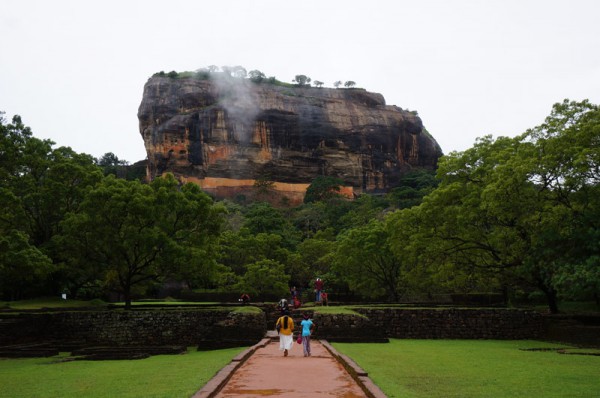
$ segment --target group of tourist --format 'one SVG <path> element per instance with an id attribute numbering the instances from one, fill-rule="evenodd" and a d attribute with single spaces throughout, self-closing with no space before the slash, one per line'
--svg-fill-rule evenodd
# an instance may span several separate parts
<path id="1" fill-rule="evenodd" d="M 290 314 L 290 306 L 287 299 L 282 298 L 277 305 L 281 315 L 278 319 L 275 326 L 280 338 L 280 350 L 284 351 L 284 356 L 288 356 L 289 351 L 293 345 L 294 339 L 294 322 Z M 303 345 L 304 356 L 311 356 L 310 339 L 315 327 L 314 323 L 310 318 L 309 313 L 305 312 L 303 315 L 303 319 L 300 324 L 301 330 L 296 340 Z M 328 305 L 327 293 L 323 290 L 324 284 L 323 280 L 317 277 L 314 282 L 315 302 L 317 304 Z M 301 291 L 294 286 L 290 288 L 291 302 L 295 310 L 301 307 Z M 247 293 L 243 293 L 239 300 L 244 306 L 250 303 L 250 297 Z"/>
<path id="2" fill-rule="evenodd" d="M 289 351 L 293 345 L 294 339 L 294 322 L 290 315 L 290 307 L 286 298 L 279 300 L 278 307 L 282 315 L 278 319 L 275 326 L 280 338 L 280 348 L 283 352 L 284 356 L 288 356 Z M 310 338 L 315 326 L 314 322 L 310 318 L 310 316 L 306 311 L 303 315 L 303 319 L 300 324 L 301 331 L 296 341 L 303 344 L 304 357 L 311 355 L 310 342 Z M 315 302 L 323 305 L 327 305 L 327 293 L 323 292 L 324 283 L 321 278 L 316 278 L 314 285 L 315 298 Z M 301 304 L 300 298 L 302 293 L 293 285 L 290 290 L 291 301 L 294 309 L 300 308 Z"/>
<path id="3" fill-rule="evenodd" d="M 275 327 L 279 334 L 280 338 L 280 350 L 283 351 L 283 355 L 287 356 L 293 345 L 294 341 L 294 331 L 295 327 L 294 322 L 288 310 L 284 310 L 283 315 L 277 319 Z M 303 315 L 303 319 L 300 324 L 301 331 L 296 339 L 297 343 L 302 343 L 304 356 L 311 356 L 310 339 L 315 327 L 314 322 L 310 319 L 310 315 L 306 311 Z"/>
<path id="4" fill-rule="evenodd" d="M 321 278 L 317 277 L 314 282 L 315 304 L 328 305 L 328 296 L 324 289 L 324 282 Z M 291 303 L 295 309 L 300 308 L 301 304 L 301 296 L 302 294 L 301 290 L 296 288 L 296 286 L 291 286 L 290 291 Z"/>

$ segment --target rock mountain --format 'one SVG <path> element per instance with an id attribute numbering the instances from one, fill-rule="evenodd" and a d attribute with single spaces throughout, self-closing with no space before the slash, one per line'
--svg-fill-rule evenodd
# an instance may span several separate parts
<path id="1" fill-rule="evenodd" d="M 364 192 L 371 193 L 385 192 L 397 185 L 400 175 L 416 168 L 434 169 L 442 152 L 437 142 L 423 127 L 421 119 L 413 113 L 386 104 L 383 95 L 359 89 L 337 89 L 293 86 L 264 83 L 257 84 L 245 79 L 209 75 L 208 79 L 188 78 L 151 77 L 146 84 L 138 113 L 139 125 L 147 153 L 147 178 L 152 179 L 166 172 L 174 173 L 180 180 L 194 182 L 217 197 L 231 197 L 242 194 L 252 198 L 258 194 L 256 181 L 265 182 L 270 200 L 286 198 L 283 202 L 293 205 L 301 203 L 306 189 L 314 178 L 321 175 L 340 177 L 344 182 L 343 193 L 350 197 Z"/>

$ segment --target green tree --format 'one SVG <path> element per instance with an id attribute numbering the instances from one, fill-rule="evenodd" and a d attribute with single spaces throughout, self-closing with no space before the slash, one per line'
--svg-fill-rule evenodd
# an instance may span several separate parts
<path id="1" fill-rule="evenodd" d="M 33 137 L 31 130 L 23 124 L 20 117 L 14 116 L 12 124 L 0 123 L 0 173 L 2 198 L 11 198 L 10 204 L 5 201 L 10 210 L 0 220 L 0 228 L 12 228 L 21 230 L 29 236 L 32 244 L 41 249 L 49 242 L 53 235 L 57 233 L 59 224 L 67 212 L 74 211 L 82 200 L 89 186 L 93 186 L 103 177 L 91 156 L 75 153 L 72 149 L 65 147 L 53 149 L 53 142 L 49 140 L 41 140 Z"/>
<path id="2" fill-rule="evenodd" d="M 253 70 L 249 72 L 248 75 L 251 81 L 255 83 L 260 83 L 264 80 L 266 79 L 266 75 L 262 72 L 258 70 Z"/>
<path id="3" fill-rule="evenodd" d="M 389 206 L 388 201 L 381 197 L 367 194 L 362 194 L 353 201 L 349 202 L 349 207 L 347 212 L 339 217 L 339 224 L 341 229 L 349 229 L 367 224 L 372 220 L 383 220 L 385 211 Z"/>
<path id="4" fill-rule="evenodd" d="M 340 194 L 341 186 L 344 182 L 339 178 L 327 176 L 319 176 L 312 181 L 305 194 L 304 204 L 295 215 L 297 217 L 295 220 L 296 224 L 306 235 L 310 235 L 319 229 L 333 228 L 338 233 L 353 222 L 345 215 L 358 205 Z"/>
<path id="5" fill-rule="evenodd" d="M 212 247 L 219 232 L 222 220 L 220 208 L 213 206 L 211 199 L 194 184 L 186 184 L 181 187 L 171 174 L 155 180 L 150 185 L 144 185 L 139 182 L 116 179 L 110 176 L 89 192 L 78 212 L 72 213 L 62 224 L 64 232 L 57 240 L 57 245 L 63 248 L 66 261 L 73 267 L 83 264 L 99 269 L 108 284 L 114 284 L 124 296 L 127 309 L 131 304 L 132 288 L 151 281 L 159 281 L 170 276 L 178 275 L 187 268 L 214 265 Z"/>
<path id="6" fill-rule="evenodd" d="M 383 222 L 373 220 L 366 225 L 352 229 L 341 235 L 339 239 L 334 261 L 334 267 L 345 279 L 352 290 L 366 297 L 376 298 L 385 295 L 391 300 L 397 302 L 406 290 L 405 282 L 403 277 L 405 265 L 402 258 L 397 257 L 391 249 L 389 242 L 389 234 Z"/>
<path id="7" fill-rule="evenodd" d="M 228 77 L 232 77 L 233 72 L 233 68 L 230 66 L 229 66 L 223 65 L 225 66 L 221 66 L 221 70 L 224 76 Z"/>
<path id="8" fill-rule="evenodd" d="M 498 286 L 535 288 L 544 293 L 551 312 L 558 312 L 559 289 L 569 283 L 567 275 L 580 275 L 576 290 L 583 289 L 583 278 L 589 278 L 588 289 L 594 291 L 597 285 L 593 270 L 598 252 L 596 242 L 598 227 L 598 160 L 600 156 L 597 140 L 600 121 L 598 107 L 585 101 L 580 103 L 567 101 L 555 105 L 551 114 L 543 124 L 518 137 L 492 140 L 489 136 L 479 140 L 474 147 L 464 152 L 450 154 L 440 161 L 438 172 L 441 185 L 424 199 L 420 209 L 422 230 L 429 234 L 425 237 L 443 260 L 439 264 L 450 264 L 457 269 L 477 277 L 470 281 L 491 281 L 494 276 Z"/>
<path id="9" fill-rule="evenodd" d="M 245 217 L 244 227 L 248 229 L 252 234 L 267 233 L 280 236 L 282 239 L 281 243 L 283 247 L 293 249 L 300 238 L 300 233 L 295 228 L 289 219 L 285 218 L 280 210 L 275 208 L 269 204 L 264 202 L 255 202 L 248 207 Z"/>
<path id="10" fill-rule="evenodd" d="M 2 182 L 2 186 L 6 186 L 11 183 L 11 179 L 17 178 L 24 170 L 25 166 L 24 155 L 25 157 L 25 146 L 28 140 L 32 138 L 32 134 L 31 129 L 23 124 L 21 118 L 17 115 L 13 116 L 12 123 L 7 123 L 4 112 L 0 112 L 0 182 Z"/>
<path id="11" fill-rule="evenodd" d="M 340 197 L 340 191 L 344 181 L 339 178 L 330 176 L 317 176 L 311 183 L 307 189 L 304 199 L 304 203 L 308 203 L 327 200 L 333 198 Z"/>
<path id="12" fill-rule="evenodd" d="M 239 78 L 246 78 L 247 74 L 247 72 L 245 68 L 239 65 L 232 68 L 232 70 L 233 76 Z"/>
<path id="13" fill-rule="evenodd" d="M 23 190 L 19 188 L 22 176 L 26 175 L 28 171 L 27 163 L 25 159 L 27 142 L 32 138 L 31 130 L 23 125 L 19 116 L 14 116 L 11 124 L 7 123 L 4 117 L 4 113 L 0 113 L 0 232 L 3 236 L 13 229 L 22 230 L 26 228 L 25 215 L 20 200 L 20 195 Z"/>
<path id="14" fill-rule="evenodd" d="M 389 235 L 388 243 L 391 250 L 397 258 L 401 258 L 404 265 L 404 279 L 408 293 L 416 297 L 429 298 L 436 294 L 445 294 L 457 292 L 482 291 L 478 288 L 495 285 L 484 279 L 482 273 L 455 266 L 443 250 L 435 245 L 439 242 L 431 237 L 430 210 L 422 206 L 415 206 L 390 213 L 385 217 L 385 228 Z"/>
<path id="15" fill-rule="evenodd" d="M 90 155 L 78 154 L 69 148 L 60 147 L 45 154 L 41 151 L 37 152 L 36 157 L 30 164 L 32 164 L 31 173 L 23 176 L 20 185 L 19 195 L 29 226 L 28 231 L 35 245 L 41 247 L 45 246 L 59 230 L 59 224 L 69 212 L 75 211 L 83 200 L 89 187 L 94 186 L 102 177 L 101 172 Z"/>
<path id="16" fill-rule="evenodd" d="M 124 167 L 128 165 L 128 161 L 121 160 L 112 152 L 106 153 L 100 158 L 95 161 L 103 170 L 105 176 L 111 174 L 119 177 L 123 177 L 124 173 L 122 171 Z"/>
<path id="17" fill-rule="evenodd" d="M 320 230 L 325 229 L 325 223 L 326 223 L 324 211 L 324 206 L 320 206 L 318 202 L 314 202 L 310 203 L 306 203 L 293 209 L 293 214 L 291 219 L 294 225 L 302 234 L 302 238 L 308 238 L 312 236 Z"/>
<path id="18" fill-rule="evenodd" d="M 255 180 L 253 187 L 257 197 L 262 198 L 267 197 L 273 189 L 276 184 L 267 177 L 260 177 Z"/>
<path id="19" fill-rule="evenodd" d="M 29 243 L 29 238 L 24 232 L 13 229 L 4 231 L 0 236 L 0 295 L 7 300 L 14 300 L 21 299 L 37 294 L 40 290 L 46 279 L 54 269 L 51 259 L 44 254 L 37 248 Z"/>
<path id="20" fill-rule="evenodd" d="M 332 228 L 318 231 L 313 237 L 306 239 L 298 245 L 298 252 L 301 256 L 301 260 L 304 265 L 303 272 L 298 272 L 294 281 L 297 286 L 308 287 L 310 282 L 317 275 L 323 276 L 331 272 L 331 265 L 336 247 L 336 235 Z M 330 280 L 328 285 L 331 285 Z"/>
<path id="21" fill-rule="evenodd" d="M 44 243 L 46 234 L 42 231 L 46 229 L 41 209 L 35 206 L 43 198 L 40 194 L 38 187 L 44 183 L 44 177 L 47 171 L 53 142 L 48 140 L 39 140 L 33 136 L 30 128 L 25 126 L 19 116 L 15 115 L 10 124 L 0 115 L 0 172 L 2 200 L 9 211 L 3 211 L 3 216 L 0 220 L 2 232 L 12 229 L 22 230 L 32 239 L 35 246 Z"/>
<path id="22" fill-rule="evenodd" d="M 284 265 L 272 260 L 264 259 L 248 265 L 247 270 L 237 286 L 238 291 L 247 292 L 254 296 L 261 296 L 268 294 L 282 296 L 287 296 L 289 291 L 288 283 L 290 278 L 285 272 Z"/>
<path id="23" fill-rule="evenodd" d="M 342 85 L 342 81 L 338 81 L 340 80 L 336 81 L 333 84 L 335 88 L 340 88 L 338 87 Z"/>
<path id="24" fill-rule="evenodd" d="M 346 81 L 344 84 L 345 87 L 350 88 L 354 87 L 357 84 L 353 81 Z"/>
<path id="25" fill-rule="evenodd" d="M 297 83 L 300 86 L 308 85 L 311 81 L 311 78 L 306 76 L 307 75 L 296 75 L 293 81 Z"/>
<path id="26" fill-rule="evenodd" d="M 438 185 L 438 181 L 435 178 L 435 171 L 423 170 L 416 170 L 407 173 L 401 177 L 397 187 L 393 188 L 386 196 L 386 199 L 395 207 L 399 209 L 409 208 L 420 204 L 423 198 L 432 191 Z"/>
<path id="27" fill-rule="evenodd" d="M 54 249 L 50 243 L 53 236 L 59 233 L 59 225 L 67 213 L 76 210 L 83 199 L 89 187 L 97 183 L 102 177 L 100 169 L 95 165 L 92 156 L 76 153 L 69 148 L 62 147 L 53 150 L 53 141 L 34 138 L 31 130 L 23 124 L 20 117 L 14 116 L 12 124 L 7 124 L 2 117 L 0 125 L 0 216 L 0 235 L 6 236 L 5 250 L 17 250 L 17 253 L 5 253 L 4 259 L 23 257 L 23 271 L 32 264 L 40 265 L 39 272 L 30 268 L 27 272 L 37 281 L 29 283 L 28 290 L 29 294 L 35 294 L 33 287 L 38 289 L 38 295 L 49 291 L 54 294 L 57 286 L 45 285 L 40 279 L 45 278 L 53 283 L 60 284 L 60 276 L 56 266 L 48 267 L 46 262 L 49 255 L 58 266 L 59 260 Z M 6 279 L 5 284 L 22 285 L 17 279 L 13 280 Z M 12 272 L 4 275 L 16 277 L 18 273 Z M 13 262 L 12 269 L 18 263 Z M 53 271 L 51 276 L 47 270 Z"/>
<path id="28" fill-rule="evenodd" d="M 315 80 L 314 83 L 315 86 L 319 88 L 320 88 L 325 84 L 321 81 Z"/>
<path id="29" fill-rule="evenodd" d="M 221 234 L 219 241 L 219 263 L 230 268 L 236 275 L 243 275 L 248 264 L 256 262 L 265 259 L 273 260 L 281 263 L 285 263 L 289 255 L 289 251 L 282 247 L 282 238 L 280 235 L 268 233 L 259 233 L 253 234 L 246 227 L 238 232 L 226 231 Z"/>
<path id="30" fill-rule="evenodd" d="M 431 248 L 429 252 L 436 258 L 441 275 L 447 275 L 453 272 L 448 269 L 449 264 L 460 275 L 468 276 L 453 281 L 467 291 L 476 291 L 482 288 L 480 281 L 500 275 L 506 284 L 513 286 L 524 283 L 534 284 L 535 273 L 525 272 L 525 263 L 531 260 L 529 256 L 533 235 L 541 227 L 535 214 L 539 214 L 539 202 L 535 186 L 527 180 L 528 165 L 524 164 L 518 169 L 508 168 L 506 161 L 512 158 L 523 149 L 518 139 L 500 138 L 494 141 L 489 136 L 479 140 L 474 147 L 462 153 L 454 153 L 442 159 L 438 171 L 440 186 L 424 199 L 420 211 L 420 220 L 423 233 L 422 238 L 427 240 Z M 485 289 L 500 289 L 501 285 L 488 285 Z"/>
<path id="31" fill-rule="evenodd" d="M 529 158 L 535 159 L 534 168 L 528 177 L 538 186 L 545 204 L 542 215 L 543 229 L 536 241 L 535 252 L 541 264 L 536 264 L 543 275 L 551 278 L 550 287 L 567 298 L 576 298 L 585 295 L 595 297 L 597 301 L 600 294 L 599 262 L 600 254 L 599 242 L 600 212 L 600 144 L 598 140 L 600 134 L 600 107 L 585 100 L 580 102 L 565 100 L 554 105 L 552 111 L 543 124 L 527 131 L 522 140 L 532 143 Z"/>

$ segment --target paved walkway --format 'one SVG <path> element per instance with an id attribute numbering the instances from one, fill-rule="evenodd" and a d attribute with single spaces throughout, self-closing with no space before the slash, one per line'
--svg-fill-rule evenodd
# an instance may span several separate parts
<path id="1" fill-rule="evenodd" d="M 284 358 L 277 339 L 267 338 L 258 344 L 234 359 L 230 365 L 222 370 L 201 390 L 192 398 L 206 398 L 210 397 L 229 398 L 285 397 L 289 398 L 312 397 L 341 397 L 345 398 L 386 397 L 370 380 L 365 372 L 348 358 L 339 354 L 327 342 L 311 341 L 312 355 L 304 358 L 301 345 L 295 343 L 288 356 Z M 352 375 L 344 367 L 343 363 L 351 369 Z"/>

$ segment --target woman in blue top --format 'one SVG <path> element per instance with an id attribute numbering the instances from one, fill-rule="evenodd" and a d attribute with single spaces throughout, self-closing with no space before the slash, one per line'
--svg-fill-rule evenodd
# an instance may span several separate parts
<path id="1" fill-rule="evenodd" d="M 303 318 L 301 322 L 302 334 L 302 342 L 303 346 L 304 356 L 311 356 L 310 341 L 310 337 L 313 331 L 315 326 L 308 313 L 304 313 Z"/>

